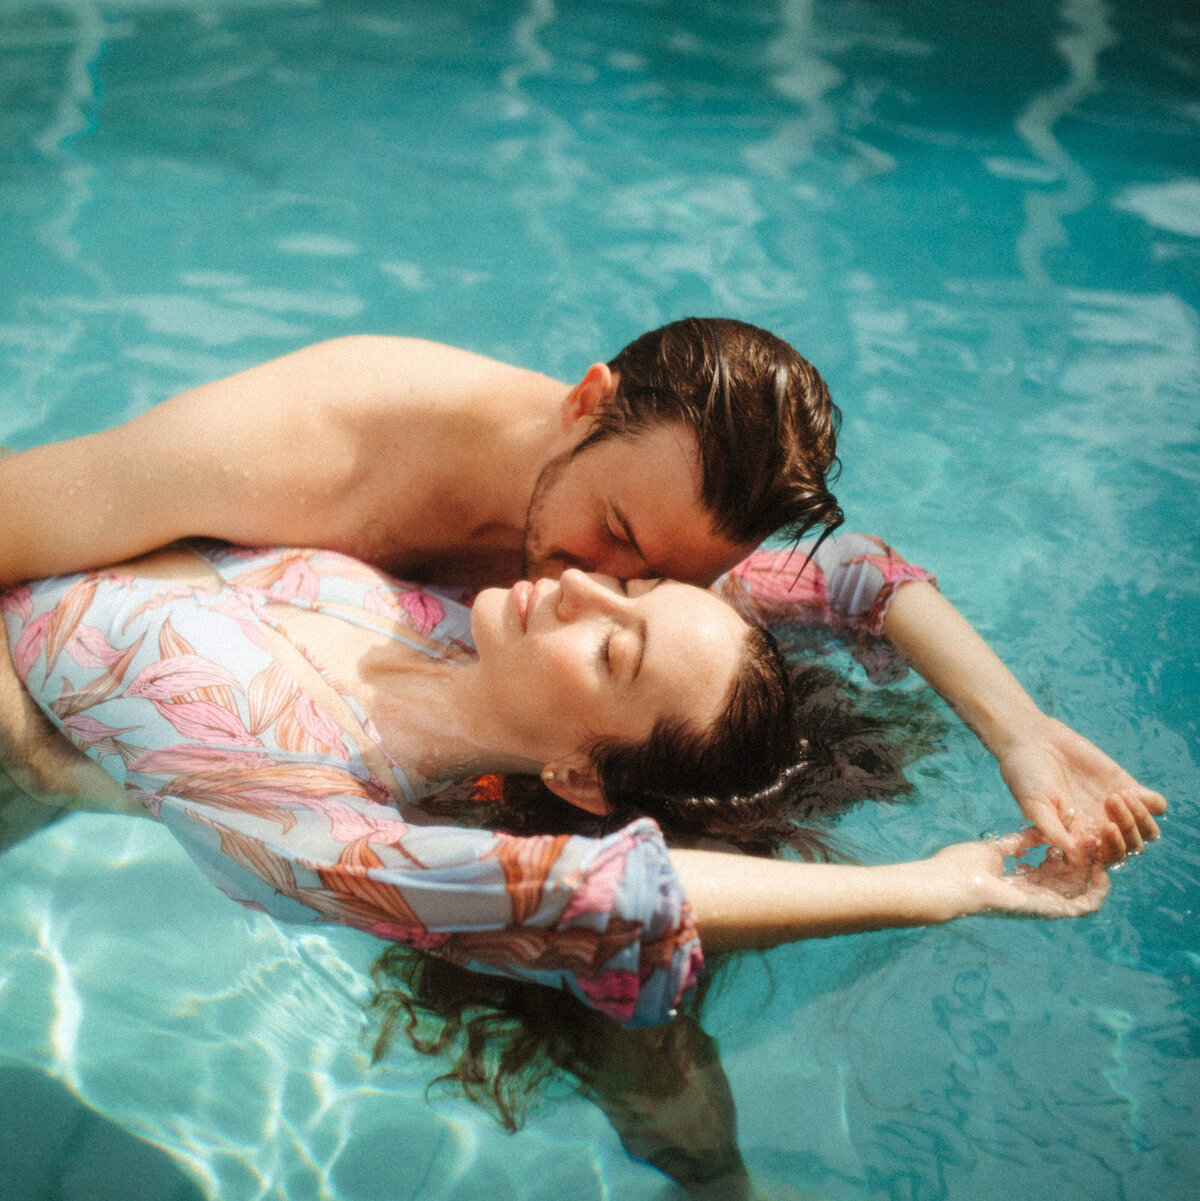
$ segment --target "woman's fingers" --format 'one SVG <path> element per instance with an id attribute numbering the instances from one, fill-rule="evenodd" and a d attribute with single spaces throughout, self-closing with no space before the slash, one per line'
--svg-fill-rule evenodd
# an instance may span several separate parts
<path id="1" fill-rule="evenodd" d="M 1105 811 L 1108 818 L 1108 825 L 1102 836 L 1108 859 L 1113 861 L 1144 851 L 1146 843 L 1156 840 L 1160 835 L 1160 830 L 1148 806 L 1161 798 L 1157 794 L 1130 790 L 1105 798 Z"/>
<path id="2" fill-rule="evenodd" d="M 1156 816 L 1162 816 L 1166 811 L 1168 806 L 1164 797 L 1160 794 L 1149 789 L 1142 788 L 1139 793 L 1148 812 Z"/>

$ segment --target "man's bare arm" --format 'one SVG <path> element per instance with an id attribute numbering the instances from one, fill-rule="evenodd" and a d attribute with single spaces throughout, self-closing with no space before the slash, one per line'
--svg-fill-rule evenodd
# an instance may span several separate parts
<path id="1" fill-rule="evenodd" d="M 378 559 L 384 544 L 420 551 L 422 539 L 457 542 L 462 531 L 437 529 L 429 517 L 448 510 L 440 473 L 453 475 L 455 463 L 447 462 L 464 437 L 437 439 L 441 429 L 460 429 L 463 425 L 440 415 L 469 412 L 479 397 L 555 391 L 554 381 L 453 348 L 411 339 L 362 336 L 323 342 L 169 399 L 115 429 L 25 451 L 0 461 L 0 585 L 132 558 L 183 536 L 210 536 L 246 544 L 315 545 Z"/>
<path id="2" fill-rule="evenodd" d="M 352 347 L 328 342 L 178 395 L 114 429 L 33 449 L 0 461 L 0 511 L 6 516 L 0 536 L 0 584 L 95 566 L 133 557 L 183 536 L 206 535 L 247 542 L 308 542 L 330 530 L 331 519 L 319 512 L 349 474 L 354 451 L 349 430 L 341 430 L 337 395 L 362 385 L 359 379 L 334 380 L 335 371 L 352 366 Z"/>

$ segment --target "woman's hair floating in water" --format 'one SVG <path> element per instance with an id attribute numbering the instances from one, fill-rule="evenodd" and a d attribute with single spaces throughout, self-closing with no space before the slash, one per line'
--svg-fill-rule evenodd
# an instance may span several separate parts
<path id="1" fill-rule="evenodd" d="M 927 692 L 860 689 L 830 668 L 808 663 L 790 668 L 789 742 L 800 749 L 801 759 L 756 793 L 691 800 L 674 788 L 664 796 L 625 787 L 626 779 L 662 780 L 681 750 L 670 747 L 655 764 L 657 745 L 617 754 L 611 776 L 618 790 L 614 812 L 602 818 L 563 803 L 532 777 L 484 777 L 465 806 L 463 790 L 444 803 L 461 807 L 486 827 L 514 834 L 567 833 L 595 836 L 612 830 L 641 813 L 657 819 L 668 841 L 677 845 L 712 840 L 758 855 L 787 854 L 814 861 L 836 858 L 827 821 L 863 800 L 894 801 L 912 792 L 904 768 L 934 748 L 944 728 Z M 611 1087 L 612 1045 L 617 1025 L 563 991 L 473 972 L 395 944 L 384 951 L 373 967 L 377 990 L 371 1005 L 380 1021 L 374 1055 L 382 1057 L 399 1032 L 420 1052 L 445 1058 L 450 1069 L 435 1082 L 454 1083 L 511 1129 L 518 1129 L 529 1101 L 564 1072 L 592 1100 Z M 670 1076 L 683 1072 L 682 1051 L 668 1039 L 661 1048 L 664 1096 L 671 1092 Z M 703 985 L 688 1007 L 696 1010 L 704 993 Z M 781 663 L 772 643 L 769 654 Z"/>

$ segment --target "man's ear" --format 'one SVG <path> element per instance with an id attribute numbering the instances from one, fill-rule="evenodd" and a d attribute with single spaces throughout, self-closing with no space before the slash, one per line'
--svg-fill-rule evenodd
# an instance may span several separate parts
<path id="1" fill-rule="evenodd" d="M 567 434 L 578 422 L 592 417 L 600 406 L 615 394 L 618 376 L 604 363 L 593 363 L 588 369 L 581 381 L 571 390 L 563 404 L 562 417 L 562 431 Z"/>
<path id="2" fill-rule="evenodd" d="M 612 807 L 604 795 L 596 771 L 591 767 L 570 766 L 562 764 L 548 764 L 541 774 L 542 781 L 551 792 L 568 803 L 598 816 L 606 816 L 612 812 Z"/>

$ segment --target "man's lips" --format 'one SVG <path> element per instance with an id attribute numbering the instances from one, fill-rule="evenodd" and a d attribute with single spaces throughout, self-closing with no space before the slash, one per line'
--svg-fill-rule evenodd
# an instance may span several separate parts
<path id="1" fill-rule="evenodd" d="M 522 631 L 526 631 L 530 604 L 534 589 L 533 584 L 526 580 L 522 580 L 514 584 L 511 590 L 512 603 L 516 617 Z"/>

